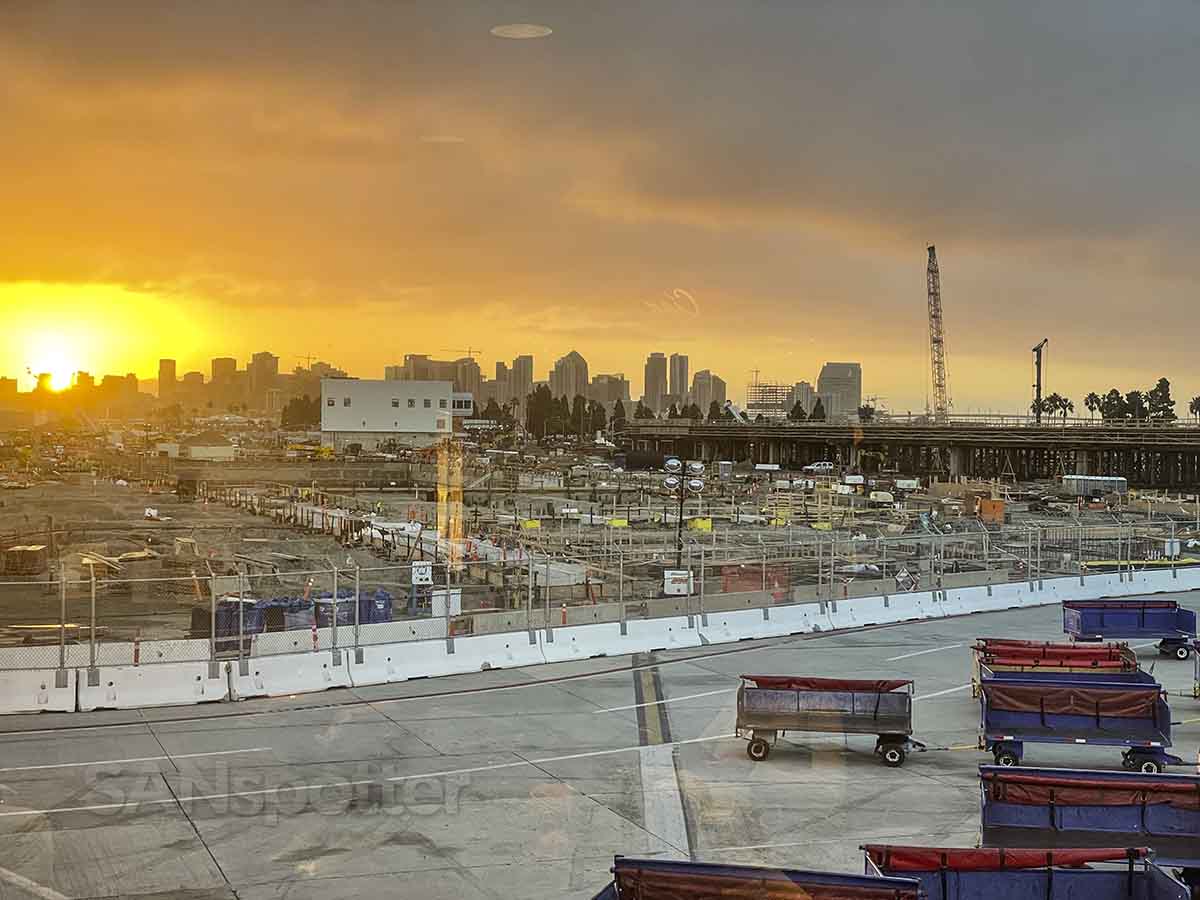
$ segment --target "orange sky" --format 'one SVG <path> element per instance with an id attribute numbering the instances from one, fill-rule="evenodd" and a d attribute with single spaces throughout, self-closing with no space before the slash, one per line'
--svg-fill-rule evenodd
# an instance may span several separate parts
<path id="1" fill-rule="evenodd" d="M 763 4 L 752 12 L 666 1 L 649 9 L 587 3 L 320 5 L 262 3 L 251 20 L 237 4 L 112 4 L 0 7 L 0 117 L 7 124 L 0 154 L 7 175 L 0 252 L 0 375 L 66 367 L 153 377 L 159 355 L 207 373 L 209 357 L 272 350 L 286 371 L 310 353 L 370 378 L 409 351 L 445 356 L 480 347 L 482 367 L 532 351 L 540 379 L 556 357 L 577 348 L 596 372 L 624 371 L 638 394 L 647 352 L 682 352 L 726 378 L 736 398 L 756 368 L 763 379 L 812 381 L 824 360 L 861 360 L 865 389 L 898 410 L 923 408 L 926 392 L 925 243 L 937 242 L 942 265 L 951 386 L 958 410 L 1019 410 L 1028 403 L 1031 345 L 1050 336 L 1048 387 L 1079 399 L 1090 389 L 1145 387 L 1167 374 L 1183 402 L 1200 388 L 1191 348 L 1197 277 L 1191 244 L 1197 204 L 1191 88 L 1198 74 L 1187 28 L 1115 6 L 1091 7 L 1088 19 L 1050 10 L 1036 27 L 992 3 L 935 17 L 920 8 L 879 11 Z M 508 15 L 554 27 L 546 39 L 507 42 L 488 30 Z"/>

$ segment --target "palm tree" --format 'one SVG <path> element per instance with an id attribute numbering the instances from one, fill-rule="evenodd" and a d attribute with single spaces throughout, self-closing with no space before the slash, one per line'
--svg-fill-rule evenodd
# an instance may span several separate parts
<path id="1" fill-rule="evenodd" d="M 1073 402 L 1069 399 L 1065 397 L 1059 397 L 1058 407 L 1061 412 L 1063 421 L 1063 427 L 1065 428 L 1067 418 L 1069 414 L 1074 412 L 1075 408 Z"/>
<path id="2" fill-rule="evenodd" d="M 1199 395 L 1192 398 L 1189 404 L 1189 412 L 1200 420 L 1200 395 Z"/>
<path id="3" fill-rule="evenodd" d="M 1085 407 L 1094 418 L 1095 413 L 1100 410 L 1102 403 L 1101 397 L 1095 392 L 1089 392 L 1084 401 Z"/>

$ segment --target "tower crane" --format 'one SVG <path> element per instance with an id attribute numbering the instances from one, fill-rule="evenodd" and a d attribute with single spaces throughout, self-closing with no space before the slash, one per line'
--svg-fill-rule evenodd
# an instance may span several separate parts
<path id="1" fill-rule="evenodd" d="M 1032 350 L 1034 356 L 1035 378 L 1034 390 L 1035 396 L 1032 406 L 1036 424 L 1040 425 L 1042 416 L 1042 388 L 1043 354 L 1044 349 L 1049 339 L 1044 337 Z"/>
<path id="2" fill-rule="evenodd" d="M 929 329 L 929 344 L 932 373 L 933 401 L 933 416 L 935 422 L 944 423 L 948 421 L 951 404 L 946 371 L 946 348 L 941 299 L 939 270 L 935 248 L 931 243 L 928 247 L 927 286 Z"/>

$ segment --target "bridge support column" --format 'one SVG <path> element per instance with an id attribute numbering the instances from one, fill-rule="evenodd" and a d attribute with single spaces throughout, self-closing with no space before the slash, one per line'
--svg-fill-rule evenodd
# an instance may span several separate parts
<path id="1" fill-rule="evenodd" d="M 948 462 L 948 473 L 951 478 L 955 478 L 965 474 L 964 465 L 964 450 L 960 447 L 952 446 L 947 448 Z"/>
<path id="2" fill-rule="evenodd" d="M 1083 450 L 1078 450 L 1075 455 L 1074 475 L 1086 476 L 1091 474 L 1090 455 L 1089 451 Z"/>

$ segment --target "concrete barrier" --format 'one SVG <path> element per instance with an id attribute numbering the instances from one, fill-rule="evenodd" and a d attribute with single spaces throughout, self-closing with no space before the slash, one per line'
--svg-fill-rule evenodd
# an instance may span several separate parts
<path id="1" fill-rule="evenodd" d="M 620 623 L 600 623 L 592 625 L 566 626 L 553 629 L 553 642 L 546 642 L 546 632 L 540 630 L 537 632 L 542 658 L 548 663 L 569 661 L 600 656 L 617 655 L 634 652 L 641 652 L 643 648 L 635 645 L 628 635 L 621 635 Z M 526 639 L 523 632 L 518 638 Z"/>
<path id="2" fill-rule="evenodd" d="M 239 675 L 237 662 L 221 663 L 219 678 L 209 678 L 209 662 L 165 663 L 156 660 L 183 653 L 202 654 L 208 645 L 203 641 L 142 642 L 140 666 L 112 664 L 111 659 L 133 658 L 131 645 L 105 644 L 100 655 L 99 684 L 87 686 L 86 647 L 68 646 L 67 685 L 58 689 L 53 668 L 0 670 L 0 713 L 45 710 L 64 711 L 183 704 L 312 692 L 335 687 L 389 683 L 403 680 L 659 650 L 682 649 L 749 639 L 811 633 L 1052 604 L 1068 600 L 1095 599 L 1153 593 L 1182 593 L 1200 588 L 1200 567 L 1048 578 L 1034 583 L 1020 582 L 876 596 L 708 612 L 706 625 L 697 611 L 690 620 L 684 615 L 610 622 L 555 627 L 552 640 L 539 628 L 531 644 L 528 630 L 434 639 L 410 640 L 364 645 L 361 662 L 356 664 L 354 648 L 342 648 L 340 665 L 334 665 L 329 629 L 319 630 L 320 651 L 254 655 L 248 661 L 248 675 Z M 386 626 L 364 626 L 364 638 L 384 639 Z"/>
<path id="3" fill-rule="evenodd" d="M 77 680 L 75 669 L 65 669 L 66 687 L 55 687 L 59 670 L 16 670 L 0 671 L 0 714 L 48 711 L 75 711 L 77 702 Z"/>
<path id="4" fill-rule="evenodd" d="M 209 678 L 209 665 L 205 662 L 155 664 L 143 666 L 113 666 L 97 668 L 98 684 L 89 686 L 86 668 L 77 671 L 78 709 L 84 711 L 99 709 L 124 709 L 172 705 L 182 705 L 222 701 L 229 698 L 229 682 L 223 664 L 218 678 Z"/>
<path id="5" fill-rule="evenodd" d="M 499 668 L 512 668 L 546 663 L 540 641 L 530 644 L 527 630 L 520 631 L 455 638 L 453 646 L 452 660 L 461 672 L 478 671 Z M 593 625 L 578 628 L 598 628 Z M 556 642 L 559 629 L 555 629 Z"/>
<path id="6" fill-rule="evenodd" d="M 464 673 L 468 662 L 455 654 L 448 654 L 446 640 L 380 644 L 363 647 L 363 663 L 355 662 L 353 650 L 347 652 L 351 684 L 356 687 L 404 681 L 412 678 L 433 677 Z M 521 638 L 528 641 L 527 633 L 522 633 Z"/>
<path id="7" fill-rule="evenodd" d="M 683 616 L 658 619 L 631 619 L 626 624 L 626 639 L 622 645 L 625 649 L 616 649 L 614 653 L 650 652 L 656 650 L 663 650 L 696 647 L 702 644 L 698 627 L 700 615 L 696 615 L 693 620 L 693 627 L 689 628 L 687 617 Z M 579 626 L 593 629 L 599 626 Z"/>
<path id="8" fill-rule="evenodd" d="M 317 692 L 336 687 L 351 687 L 349 664 L 353 654 L 352 650 L 342 652 L 341 665 L 334 665 L 333 654 L 327 651 L 252 657 L 248 661 L 248 675 L 240 675 L 237 670 L 237 663 L 233 663 L 231 678 L 231 698 L 237 700 L 251 697 L 272 696 Z"/>

